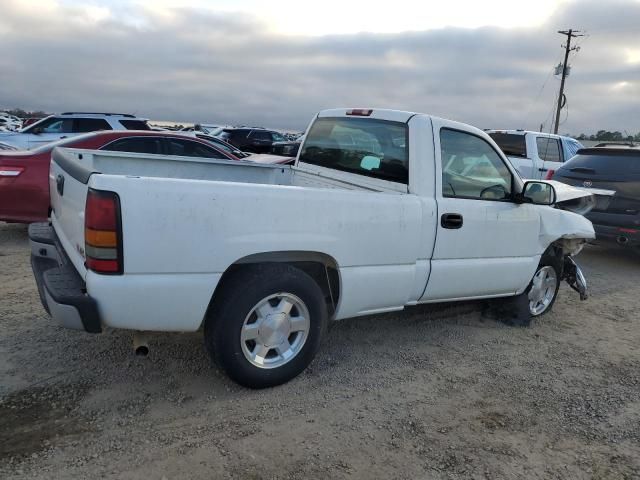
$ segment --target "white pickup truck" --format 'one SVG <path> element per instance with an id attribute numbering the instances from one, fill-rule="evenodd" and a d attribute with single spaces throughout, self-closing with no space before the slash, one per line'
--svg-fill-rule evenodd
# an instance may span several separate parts
<path id="1" fill-rule="evenodd" d="M 51 223 L 31 225 L 32 264 L 44 307 L 57 322 L 67 327 L 99 333 L 104 327 L 148 331 L 204 331 L 206 345 L 215 360 L 238 383 L 257 388 L 281 384 L 303 371 L 315 355 L 329 321 L 401 309 L 412 304 L 526 295 L 531 316 L 544 314 L 553 306 L 561 279 L 565 279 L 586 298 L 585 279 L 571 258 L 595 233 L 589 220 L 562 207 L 591 194 L 585 191 L 554 182 L 524 182 L 488 134 L 471 126 L 426 115 L 400 111 L 362 109 L 321 111 L 312 121 L 294 166 L 261 165 L 230 161 L 98 151 L 55 149 L 50 169 Z"/>
<path id="2" fill-rule="evenodd" d="M 532 131 L 516 130 L 487 130 L 487 132 L 507 156 L 522 177 L 526 179 L 550 179 L 556 170 L 576 154 L 579 149 L 584 148 L 581 143 L 570 137 Z"/>

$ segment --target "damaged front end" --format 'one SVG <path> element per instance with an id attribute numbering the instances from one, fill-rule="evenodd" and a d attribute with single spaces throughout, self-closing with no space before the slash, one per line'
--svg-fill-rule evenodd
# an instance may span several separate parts
<path id="1" fill-rule="evenodd" d="M 569 286 L 579 294 L 581 300 L 586 300 L 588 295 L 586 278 L 573 258 L 580 253 L 586 243 L 596 238 L 592 223 L 584 216 L 595 206 L 608 201 L 613 193 L 605 190 L 582 189 L 551 181 L 556 191 L 556 197 L 555 208 L 541 210 L 541 224 L 540 237 L 541 247 L 546 248 L 551 247 L 555 252 L 556 257 L 562 260 L 561 266 L 562 272 L 561 279 L 567 282 Z"/>
<path id="2" fill-rule="evenodd" d="M 586 300 L 588 297 L 587 282 L 581 270 L 570 255 L 564 257 L 562 280 L 565 280 L 572 289 L 579 293 L 580 300 Z"/>
<path id="3" fill-rule="evenodd" d="M 558 255 L 563 259 L 561 280 L 565 280 L 573 290 L 579 293 L 581 301 L 588 299 L 587 282 L 585 277 L 581 270 L 572 257 L 580 253 L 582 249 L 588 240 L 581 238 L 562 238 L 553 244 Z"/>

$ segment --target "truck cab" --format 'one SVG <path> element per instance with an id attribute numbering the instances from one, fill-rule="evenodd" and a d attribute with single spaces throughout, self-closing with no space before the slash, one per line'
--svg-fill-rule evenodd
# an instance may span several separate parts
<path id="1" fill-rule="evenodd" d="M 570 137 L 531 131 L 519 130 L 487 130 L 489 135 L 499 146 L 523 178 L 530 179 L 550 179 L 555 171 L 566 161 L 573 157 L 579 149 L 584 147 L 581 143 Z"/>

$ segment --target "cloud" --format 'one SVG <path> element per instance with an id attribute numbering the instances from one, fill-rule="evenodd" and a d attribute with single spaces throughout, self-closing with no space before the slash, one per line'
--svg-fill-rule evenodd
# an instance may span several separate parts
<path id="1" fill-rule="evenodd" d="M 563 39 L 556 31 L 570 26 L 586 30 L 590 36 L 577 39 L 582 49 L 570 60 L 573 69 L 567 82 L 568 116 L 560 131 L 578 133 L 602 129 L 639 132 L 640 70 L 637 29 L 640 19 L 640 2 L 629 0 L 571 2 L 563 5 L 540 27 L 511 29 L 488 27 L 474 29 L 446 28 L 391 34 L 362 33 L 350 35 L 310 36 L 276 34 L 257 17 L 196 8 L 166 9 L 139 8 L 124 15 L 123 10 L 47 2 L 34 7 L 28 2 L 4 1 L 0 32 L 3 48 L 0 57 L 0 106 L 59 111 L 72 110 L 125 111 L 160 120 L 237 123 L 297 129 L 303 129 L 317 110 L 338 106 L 366 106 L 404 109 L 429 113 L 487 128 L 537 128 L 543 121 L 548 129 L 559 81 L 549 72 L 561 60 Z"/>

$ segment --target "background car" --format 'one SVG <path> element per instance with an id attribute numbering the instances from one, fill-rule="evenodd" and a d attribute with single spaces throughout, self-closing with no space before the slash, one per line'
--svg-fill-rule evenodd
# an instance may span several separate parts
<path id="1" fill-rule="evenodd" d="M 212 136 L 216 136 L 223 132 L 223 130 L 227 128 L 232 128 L 227 125 L 203 124 L 198 123 L 193 125 L 195 126 L 181 128 L 181 131 L 190 132 L 200 132 L 200 133 Z"/>
<path id="2" fill-rule="evenodd" d="M 0 151 L 13 151 L 18 150 L 18 148 L 8 144 L 1 142 L 0 143 Z"/>
<path id="3" fill-rule="evenodd" d="M 6 112 L 0 112 L 0 131 L 15 131 L 19 130 L 23 127 L 23 123 L 21 119 L 17 117 Z"/>
<path id="4" fill-rule="evenodd" d="M 120 130 L 89 133 L 47 144 L 33 150 L 7 151 L 0 151 L 0 220 L 12 222 L 33 222 L 47 220 L 49 213 L 49 168 L 52 149 L 56 146 L 78 148 L 166 155 L 175 155 L 218 159 L 239 160 L 236 156 L 215 146 L 205 140 L 171 132 L 137 131 Z"/>
<path id="5" fill-rule="evenodd" d="M 304 136 L 301 136 L 296 139 L 292 140 L 287 140 L 273 143 L 271 153 L 275 155 L 281 155 L 285 156 L 296 157 L 298 153 L 300 147 L 304 139 Z"/>
<path id="6" fill-rule="evenodd" d="M 606 146 L 580 149 L 575 156 L 556 170 L 552 179 L 575 186 L 612 190 L 616 192 L 609 202 L 599 202 L 591 212 L 585 216 L 592 221 L 598 240 L 613 241 L 621 245 L 638 248 L 640 244 L 640 147 L 625 145 L 610 145 Z"/>
<path id="7" fill-rule="evenodd" d="M 84 133 L 102 130 L 150 130 L 146 120 L 128 114 L 67 112 L 57 115 L 51 115 L 17 132 L 0 132 L 0 141 L 24 149 L 32 149 L 53 141 L 71 137 Z"/>
<path id="8" fill-rule="evenodd" d="M 560 167 L 562 163 L 573 157 L 579 149 L 584 147 L 581 143 L 570 137 L 532 131 L 518 130 L 486 130 L 488 133 L 509 159 L 512 164 L 523 178 L 532 179 L 550 179 L 556 169 Z"/>
<path id="9" fill-rule="evenodd" d="M 243 151 L 257 153 L 271 153 L 273 142 L 280 142 L 285 140 L 282 134 L 276 131 L 259 128 L 246 128 L 225 128 L 219 135 L 219 137 Z"/>
<path id="10" fill-rule="evenodd" d="M 207 141 L 214 144 L 219 148 L 232 154 L 238 158 L 247 158 L 250 154 L 242 151 L 233 145 L 221 139 L 221 138 L 201 133 L 197 131 L 192 132 L 186 131 L 180 131 L 185 135 L 192 135 L 196 137 Z"/>

